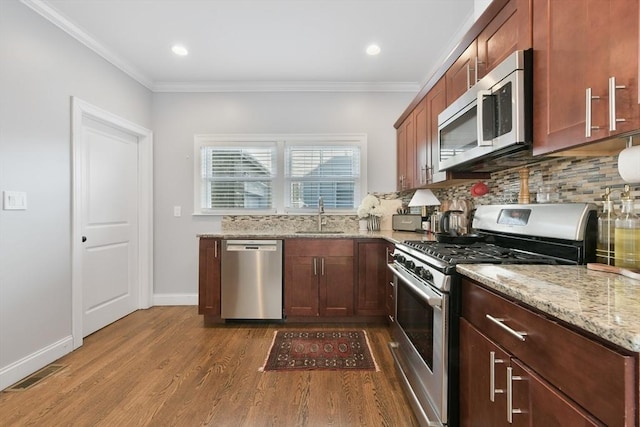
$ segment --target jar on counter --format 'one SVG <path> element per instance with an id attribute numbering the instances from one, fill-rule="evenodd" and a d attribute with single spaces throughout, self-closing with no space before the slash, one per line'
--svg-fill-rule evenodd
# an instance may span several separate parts
<path id="1" fill-rule="evenodd" d="M 618 267 L 635 268 L 640 268 L 640 218 L 634 211 L 633 200 L 631 197 L 628 183 L 624 188 L 621 198 L 622 203 L 620 215 L 615 219 L 615 265 Z"/>
<path id="2" fill-rule="evenodd" d="M 615 265 L 615 221 L 617 217 L 614 208 L 614 202 L 610 199 L 611 191 L 609 187 L 607 187 L 603 196 L 603 210 L 598 216 L 598 221 L 597 225 L 598 229 L 598 233 L 596 253 L 597 262 L 600 263 L 610 265 Z"/>

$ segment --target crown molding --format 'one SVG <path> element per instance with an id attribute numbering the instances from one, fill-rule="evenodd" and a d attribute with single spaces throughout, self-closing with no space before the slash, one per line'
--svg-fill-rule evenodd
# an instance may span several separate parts
<path id="1" fill-rule="evenodd" d="M 409 82 L 321 82 L 309 81 L 293 82 L 283 81 L 265 82 L 261 81 L 257 82 L 242 81 L 236 82 L 156 82 L 151 89 L 155 92 L 271 92 L 403 92 L 416 93 L 420 88 L 419 83 Z"/>
<path id="2" fill-rule="evenodd" d="M 147 88 L 151 89 L 153 85 L 152 81 L 143 73 L 99 42 L 83 29 L 68 19 L 52 7 L 44 0 L 19 0 L 24 4 L 58 27 L 116 67 Z"/>

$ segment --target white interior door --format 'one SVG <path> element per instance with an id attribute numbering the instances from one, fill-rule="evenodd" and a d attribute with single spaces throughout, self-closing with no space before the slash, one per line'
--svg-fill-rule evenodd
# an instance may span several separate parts
<path id="1" fill-rule="evenodd" d="M 74 174 L 73 269 L 72 276 L 74 349 L 82 345 L 82 338 L 140 308 L 150 307 L 152 258 L 151 177 L 151 132 L 74 98 L 73 148 L 74 154 Z"/>
<path id="2" fill-rule="evenodd" d="M 139 286 L 137 270 L 138 244 L 137 202 L 138 198 L 137 137 L 106 124 L 85 118 L 83 126 L 82 150 L 84 154 L 84 184 L 82 194 L 82 240 L 84 244 L 82 254 L 83 309 L 83 337 L 138 309 Z"/>

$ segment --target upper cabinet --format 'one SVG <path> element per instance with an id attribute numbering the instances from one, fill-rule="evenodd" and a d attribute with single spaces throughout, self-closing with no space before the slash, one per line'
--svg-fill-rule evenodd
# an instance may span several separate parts
<path id="1" fill-rule="evenodd" d="M 534 21 L 533 43 L 534 51 L 534 135 L 533 155 L 538 155 L 566 149 L 633 131 L 640 128 L 640 110 L 638 94 L 638 66 L 639 12 L 638 1 L 601 0 L 561 1 L 534 1 L 533 17 Z"/>
<path id="2" fill-rule="evenodd" d="M 516 50 L 524 50 L 532 47 L 532 25 L 531 0 L 511 0 L 505 4 L 468 46 L 446 72 L 447 105 L 449 105 L 463 94 L 489 72 Z"/>
<path id="3" fill-rule="evenodd" d="M 462 95 L 477 82 L 480 77 L 478 73 L 479 60 L 478 55 L 477 42 L 475 39 L 452 65 L 447 71 L 445 75 L 447 94 L 447 106 L 452 103 Z"/>

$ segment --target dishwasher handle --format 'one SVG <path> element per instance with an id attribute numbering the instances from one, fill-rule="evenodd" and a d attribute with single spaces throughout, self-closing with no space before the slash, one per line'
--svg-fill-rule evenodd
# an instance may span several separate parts
<path id="1" fill-rule="evenodd" d="M 227 240 L 225 245 L 227 251 L 233 251 L 237 252 L 244 251 L 278 251 L 278 240 Z"/>

